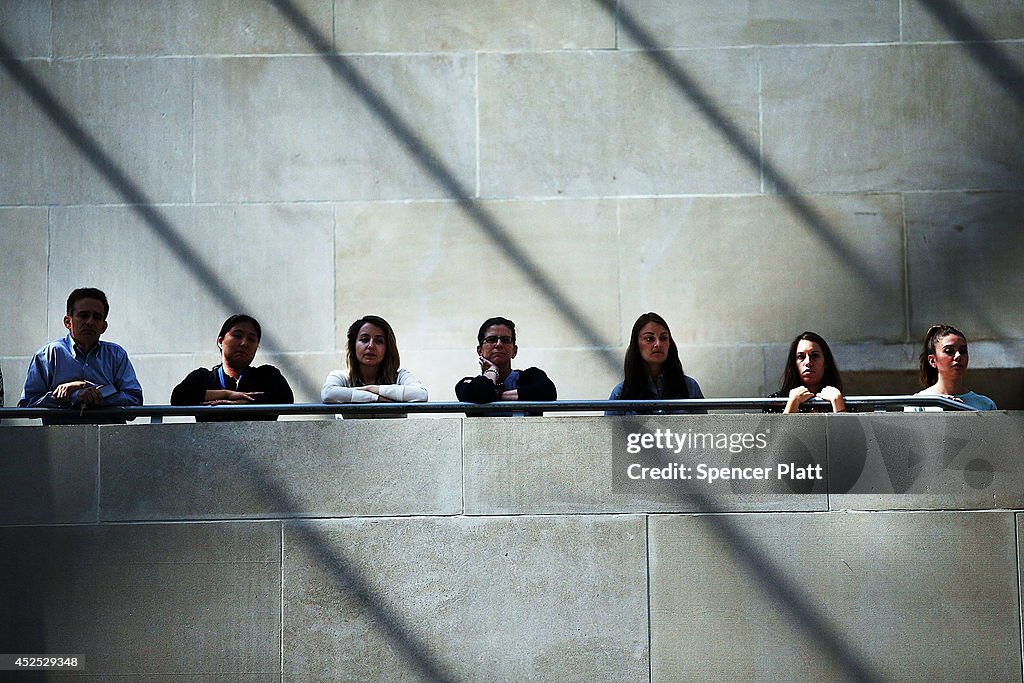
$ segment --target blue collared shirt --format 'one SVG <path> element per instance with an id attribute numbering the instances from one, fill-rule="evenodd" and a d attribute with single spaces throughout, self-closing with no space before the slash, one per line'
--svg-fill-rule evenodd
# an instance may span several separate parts
<path id="1" fill-rule="evenodd" d="M 30 363 L 24 387 L 18 406 L 55 408 L 68 407 L 67 403 L 61 403 L 54 399 L 52 393 L 59 385 L 84 379 L 90 387 L 98 387 L 103 397 L 102 406 L 137 406 L 143 404 L 143 392 L 127 353 L 122 347 L 115 343 L 100 341 L 87 353 L 83 353 L 68 333 L 64 338 L 48 344 L 39 350 Z M 76 406 L 80 403 L 78 391 L 71 393 L 71 406 Z"/>

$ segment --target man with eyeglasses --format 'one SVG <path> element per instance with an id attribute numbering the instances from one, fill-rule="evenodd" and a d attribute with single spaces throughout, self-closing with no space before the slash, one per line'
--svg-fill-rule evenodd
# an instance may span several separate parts
<path id="1" fill-rule="evenodd" d="M 456 384 L 456 395 L 461 402 L 486 403 L 496 401 L 552 401 L 557 399 L 556 387 L 543 370 L 533 367 L 522 370 L 512 370 L 512 361 L 517 355 L 515 324 L 511 320 L 501 317 L 494 317 L 484 321 L 479 330 L 477 352 L 481 370 L 480 374 L 474 377 L 465 377 Z M 491 413 L 491 415 L 511 415 L 512 413 Z"/>

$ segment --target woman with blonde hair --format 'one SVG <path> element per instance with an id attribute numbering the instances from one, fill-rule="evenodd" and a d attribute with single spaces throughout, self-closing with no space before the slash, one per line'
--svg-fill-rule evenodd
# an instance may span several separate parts
<path id="1" fill-rule="evenodd" d="M 400 367 L 400 357 L 395 335 L 390 325 L 380 316 L 368 315 L 354 321 L 347 331 L 347 357 L 348 373 L 336 369 L 329 374 L 322 389 L 321 400 L 325 403 L 411 402 L 424 402 L 429 397 L 426 388 L 408 371 Z"/>

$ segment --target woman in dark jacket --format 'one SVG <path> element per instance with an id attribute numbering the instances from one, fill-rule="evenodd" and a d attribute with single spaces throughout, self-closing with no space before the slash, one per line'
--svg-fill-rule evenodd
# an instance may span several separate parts
<path id="1" fill-rule="evenodd" d="M 197 368 L 172 390 L 171 405 L 239 405 L 262 404 L 290 404 L 294 402 L 293 393 L 287 381 L 276 367 L 266 365 L 254 367 L 252 363 L 261 339 L 261 326 L 249 315 L 239 314 L 230 317 L 225 321 L 217 338 L 217 344 L 222 354 L 222 363 L 210 369 Z M 199 416 L 196 421 L 277 420 L 277 414 L 247 412 L 243 414 L 228 416 Z"/>

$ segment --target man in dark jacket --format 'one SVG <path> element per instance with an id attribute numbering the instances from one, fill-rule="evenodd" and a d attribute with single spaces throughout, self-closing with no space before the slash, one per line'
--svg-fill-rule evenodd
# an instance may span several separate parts
<path id="1" fill-rule="evenodd" d="M 484 321 L 479 330 L 477 351 L 481 372 L 477 376 L 464 378 L 456 384 L 456 394 L 461 402 L 486 403 L 496 401 L 552 401 L 557 399 L 556 388 L 544 371 L 534 366 L 520 371 L 512 369 L 512 361 L 517 355 L 515 324 L 511 320 L 501 317 L 494 317 Z M 501 413 L 508 416 L 512 413 Z"/>

